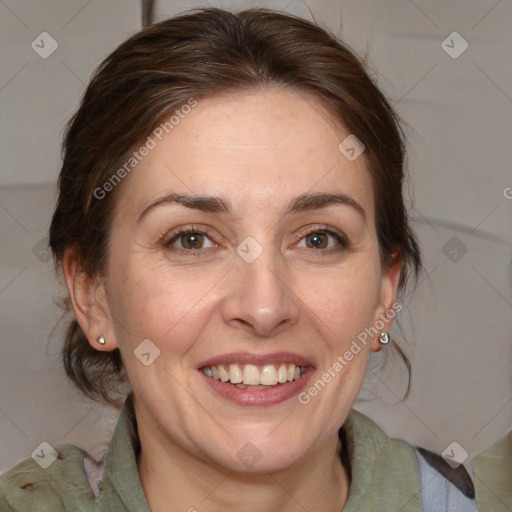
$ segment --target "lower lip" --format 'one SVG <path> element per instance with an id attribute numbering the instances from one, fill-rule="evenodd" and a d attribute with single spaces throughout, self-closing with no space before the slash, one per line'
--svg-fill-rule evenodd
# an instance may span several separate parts
<path id="1" fill-rule="evenodd" d="M 207 384 L 219 395 L 239 405 L 246 406 L 266 406 L 278 404 L 287 400 L 299 394 L 306 384 L 314 370 L 312 367 L 307 367 L 305 373 L 300 379 L 277 385 L 276 387 L 265 389 L 241 389 L 229 383 L 224 383 L 208 376 L 201 370 L 198 371 L 206 381 Z"/>

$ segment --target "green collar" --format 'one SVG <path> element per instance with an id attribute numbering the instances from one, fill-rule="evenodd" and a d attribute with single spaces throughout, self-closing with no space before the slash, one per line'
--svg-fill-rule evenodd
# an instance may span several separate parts
<path id="1" fill-rule="evenodd" d="M 132 394 L 129 394 L 124 404 L 105 457 L 102 481 L 100 485 L 100 495 L 98 499 L 99 510 L 111 510 L 131 512 L 151 512 L 146 499 L 138 471 L 136 458 L 139 447 L 138 437 L 136 431 L 136 421 Z"/>
<path id="2" fill-rule="evenodd" d="M 345 423 L 338 433 L 344 448 L 347 452 L 350 465 L 351 479 L 348 500 L 342 512 L 359 512 L 363 510 L 384 510 L 406 512 L 422 512 L 419 466 L 412 447 L 402 440 L 390 438 L 368 417 L 352 409 Z M 127 512 L 151 512 L 145 496 L 137 469 L 136 454 L 139 448 L 136 432 L 136 424 L 131 397 L 129 395 L 122 410 L 106 455 L 100 496 L 97 501 L 101 511 L 106 504 L 107 509 L 121 510 L 122 505 Z"/>
<path id="3" fill-rule="evenodd" d="M 422 512 L 422 499 L 419 467 L 413 447 L 402 440 L 388 437 L 380 427 L 368 417 L 352 409 L 343 426 L 339 431 L 339 436 L 348 454 L 351 472 L 351 480 L 348 499 L 342 512 L 359 512 L 363 510 L 379 510 L 407 512 Z"/>

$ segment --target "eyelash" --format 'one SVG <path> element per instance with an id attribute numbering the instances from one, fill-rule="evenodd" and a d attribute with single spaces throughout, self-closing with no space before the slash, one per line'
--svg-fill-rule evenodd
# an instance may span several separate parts
<path id="1" fill-rule="evenodd" d="M 191 226 L 189 227 L 181 228 L 171 233 L 170 237 L 163 241 L 164 248 L 171 250 L 180 254 L 197 257 L 208 254 L 210 249 L 215 249 L 219 246 L 196 250 L 190 249 L 171 248 L 171 245 L 183 235 L 192 234 L 197 234 L 206 235 L 214 244 L 215 242 L 208 228 L 198 228 Z M 327 226 L 316 225 L 310 228 L 300 235 L 298 235 L 299 241 L 311 234 L 318 233 L 323 233 L 332 236 L 338 242 L 341 247 L 328 249 L 304 249 L 309 253 L 317 255 L 320 252 L 331 253 L 349 249 L 351 246 L 345 235 L 331 229 Z"/>
<path id="2" fill-rule="evenodd" d="M 321 250 L 320 251 L 329 253 L 336 252 L 349 249 L 351 247 L 349 242 L 346 236 L 339 232 L 329 229 L 329 226 L 325 225 L 316 225 L 306 230 L 307 231 L 299 236 L 300 241 L 301 240 L 311 234 L 316 233 L 323 233 L 331 236 L 338 242 L 341 247 Z M 317 249 L 305 249 L 309 252 L 313 253 L 318 254 L 319 250 Z"/>
<path id="3" fill-rule="evenodd" d="M 171 248 L 171 245 L 182 236 L 188 234 L 199 234 L 208 236 L 211 240 L 211 241 L 215 243 L 212 236 L 207 228 L 197 228 L 193 226 L 189 226 L 191 227 L 181 228 L 171 233 L 170 238 L 163 242 L 164 248 L 171 250 L 180 254 L 197 257 L 204 255 L 209 253 L 209 249 L 214 249 L 217 247 L 210 247 L 210 248 L 194 250 L 195 249 L 189 249 Z"/>

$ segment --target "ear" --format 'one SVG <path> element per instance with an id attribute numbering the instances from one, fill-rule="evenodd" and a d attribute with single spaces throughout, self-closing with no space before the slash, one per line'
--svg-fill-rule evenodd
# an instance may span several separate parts
<path id="1" fill-rule="evenodd" d="M 64 277 L 75 316 L 82 330 L 93 348 L 102 351 L 110 351 L 117 347 L 113 324 L 108 305 L 104 279 L 100 276 L 90 276 L 82 269 L 74 248 L 67 248 L 63 257 L 62 266 Z M 99 344 L 97 340 L 101 335 L 105 338 L 105 344 Z"/>
<path id="2" fill-rule="evenodd" d="M 395 252 L 392 257 L 390 263 L 387 268 L 383 271 L 380 290 L 380 296 L 378 306 L 377 306 L 373 324 L 378 331 L 377 335 L 373 337 L 371 350 L 376 352 L 382 350 L 383 346 L 379 339 L 380 332 L 389 332 L 393 324 L 393 320 L 397 310 L 396 298 L 399 280 L 401 274 L 402 262 L 402 257 L 400 252 Z"/>

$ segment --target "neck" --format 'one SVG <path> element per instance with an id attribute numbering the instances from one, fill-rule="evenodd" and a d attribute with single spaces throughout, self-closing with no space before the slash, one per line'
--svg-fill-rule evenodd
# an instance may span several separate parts
<path id="1" fill-rule="evenodd" d="M 139 428 L 141 450 L 137 462 L 143 488 L 152 512 L 210 512 L 239 510 L 242 504 L 244 512 L 277 512 L 303 510 L 321 510 L 327 512 L 339 512 L 344 506 L 348 497 L 349 473 L 339 457 L 343 448 L 336 434 L 328 439 L 320 448 L 286 469 L 277 472 L 247 473 L 236 473 L 206 460 L 195 457 L 174 443 L 162 442 L 156 432 L 147 430 L 142 423 Z"/>

